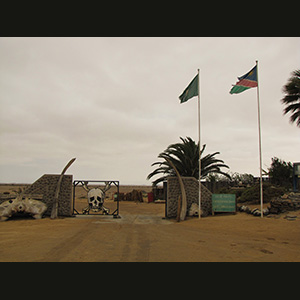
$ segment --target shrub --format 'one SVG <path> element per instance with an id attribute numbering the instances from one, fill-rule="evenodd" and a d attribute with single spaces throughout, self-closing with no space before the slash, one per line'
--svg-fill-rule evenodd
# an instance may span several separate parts
<path id="1" fill-rule="evenodd" d="M 238 202 L 251 202 L 255 204 L 260 202 L 260 184 L 258 183 L 251 187 L 247 188 L 243 191 L 241 195 L 238 199 Z M 263 184 L 263 202 L 265 203 L 270 202 L 271 198 L 278 197 L 284 194 L 285 190 L 285 187 L 275 186 L 270 183 L 266 182 L 264 183 Z"/>
<path id="2" fill-rule="evenodd" d="M 269 170 L 270 182 L 273 184 L 282 186 L 288 189 L 288 188 L 292 188 L 292 181 L 293 167 L 291 162 L 286 162 L 276 157 L 274 157 L 273 159 L 272 157 L 272 162 L 271 167 L 267 170 Z"/>

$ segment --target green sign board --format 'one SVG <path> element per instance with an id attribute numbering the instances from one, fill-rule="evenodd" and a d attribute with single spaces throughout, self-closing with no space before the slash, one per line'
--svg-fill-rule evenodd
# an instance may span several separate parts
<path id="1" fill-rule="evenodd" d="M 236 195 L 234 194 L 212 194 L 212 212 L 214 215 L 214 212 L 236 212 Z"/>

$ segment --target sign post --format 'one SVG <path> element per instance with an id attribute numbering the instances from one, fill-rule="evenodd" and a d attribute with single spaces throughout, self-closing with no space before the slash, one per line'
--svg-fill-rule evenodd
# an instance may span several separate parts
<path id="1" fill-rule="evenodd" d="M 213 216 L 215 212 L 236 212 L 236 195 L 234 194 L 212 194 L 212 214 Z"/>

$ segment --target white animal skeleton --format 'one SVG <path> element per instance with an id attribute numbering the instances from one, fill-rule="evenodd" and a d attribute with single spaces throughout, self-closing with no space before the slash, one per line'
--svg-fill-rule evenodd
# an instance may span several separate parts
<path id="1" fill-rule="evenodd" d="M 192 203 L 189 210 L 188 215 L 191 216 L 198 216 L 199 212 L 199 207 L 197 203 Z M 202 214 L 202 209 L 201 212 Z"/>
<path id="2" fill-rule="evenodd" d="M 36 219 L 40 219 L 47 209 L 47 208 L 46 204 L 40 201 L 32 199 L 28 197 L 22 197 L 21 195 L 14 199 L 8 200 L 3 202 L 0 206 L 0 221 L 4 221 L 11 217 L 15 214 L 20 213 L 26 213 L 31 215 Z"/>
<path id="3" fill-rule="evenodd" d="M 109 209 L 105 207 L 104 208 L 105 193 L 110 187 L 110 186 L 109 182 L 105 182 L 105 186 L 104 189 L 96 188 L 89 189 L 87 185 L 87 182 L 84 182 L 83 188 L 88 192 L 88 203 L 89 205 L 85 208 L 83 210 L 83 214 L 87 214 L 91 210 L 94 212 L 98 212 L 102 210 L 104 214 L 109 214 Z"/>

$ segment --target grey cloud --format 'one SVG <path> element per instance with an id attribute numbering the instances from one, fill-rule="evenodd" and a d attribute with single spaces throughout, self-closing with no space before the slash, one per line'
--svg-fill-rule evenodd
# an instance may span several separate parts
<path id="1" fill-rule="evenodd" d="M 299 68 L 299 38 L 152 38 L 0 38 L 0 131 L 1 137 L 0 182 L 31 182 L 44 173 L 59 172 L 70 157 L 78 157 L 71 171 L 75 178 L 101 179 L 106 178 L 119 179 L 122 183 L 147 184 L 146 177 L 151 171 L 151 163 L 156 161 L 158 153 L 162 151 L 171 143 L 178 141 L 180 136 L 190 136 L 197 141 L 197 98 L 180 105 L 178 97 L 197 72 L 197 68 L 201 68 L 201 120 L 202 142 L 207 144 L 206 152 L 221 151 L 220 157 L 231 167 L 230 171 L 258 174 L 258 152 L 256 88 L 237 95 L 230 95 L 229 90 L 239 76 L 247 72 L 259 59 L 259 69 L 264 165 L 268 165 L 272 156 L 281 155 L 283 159 L 293 161 L 299 160 L 298 156 L 300 141 L 299 129 L 289 123 L 288 117 L 282 115 L 282 106 L 279 101 L 282 97 L 281 89 L 294 69 Z"/>

